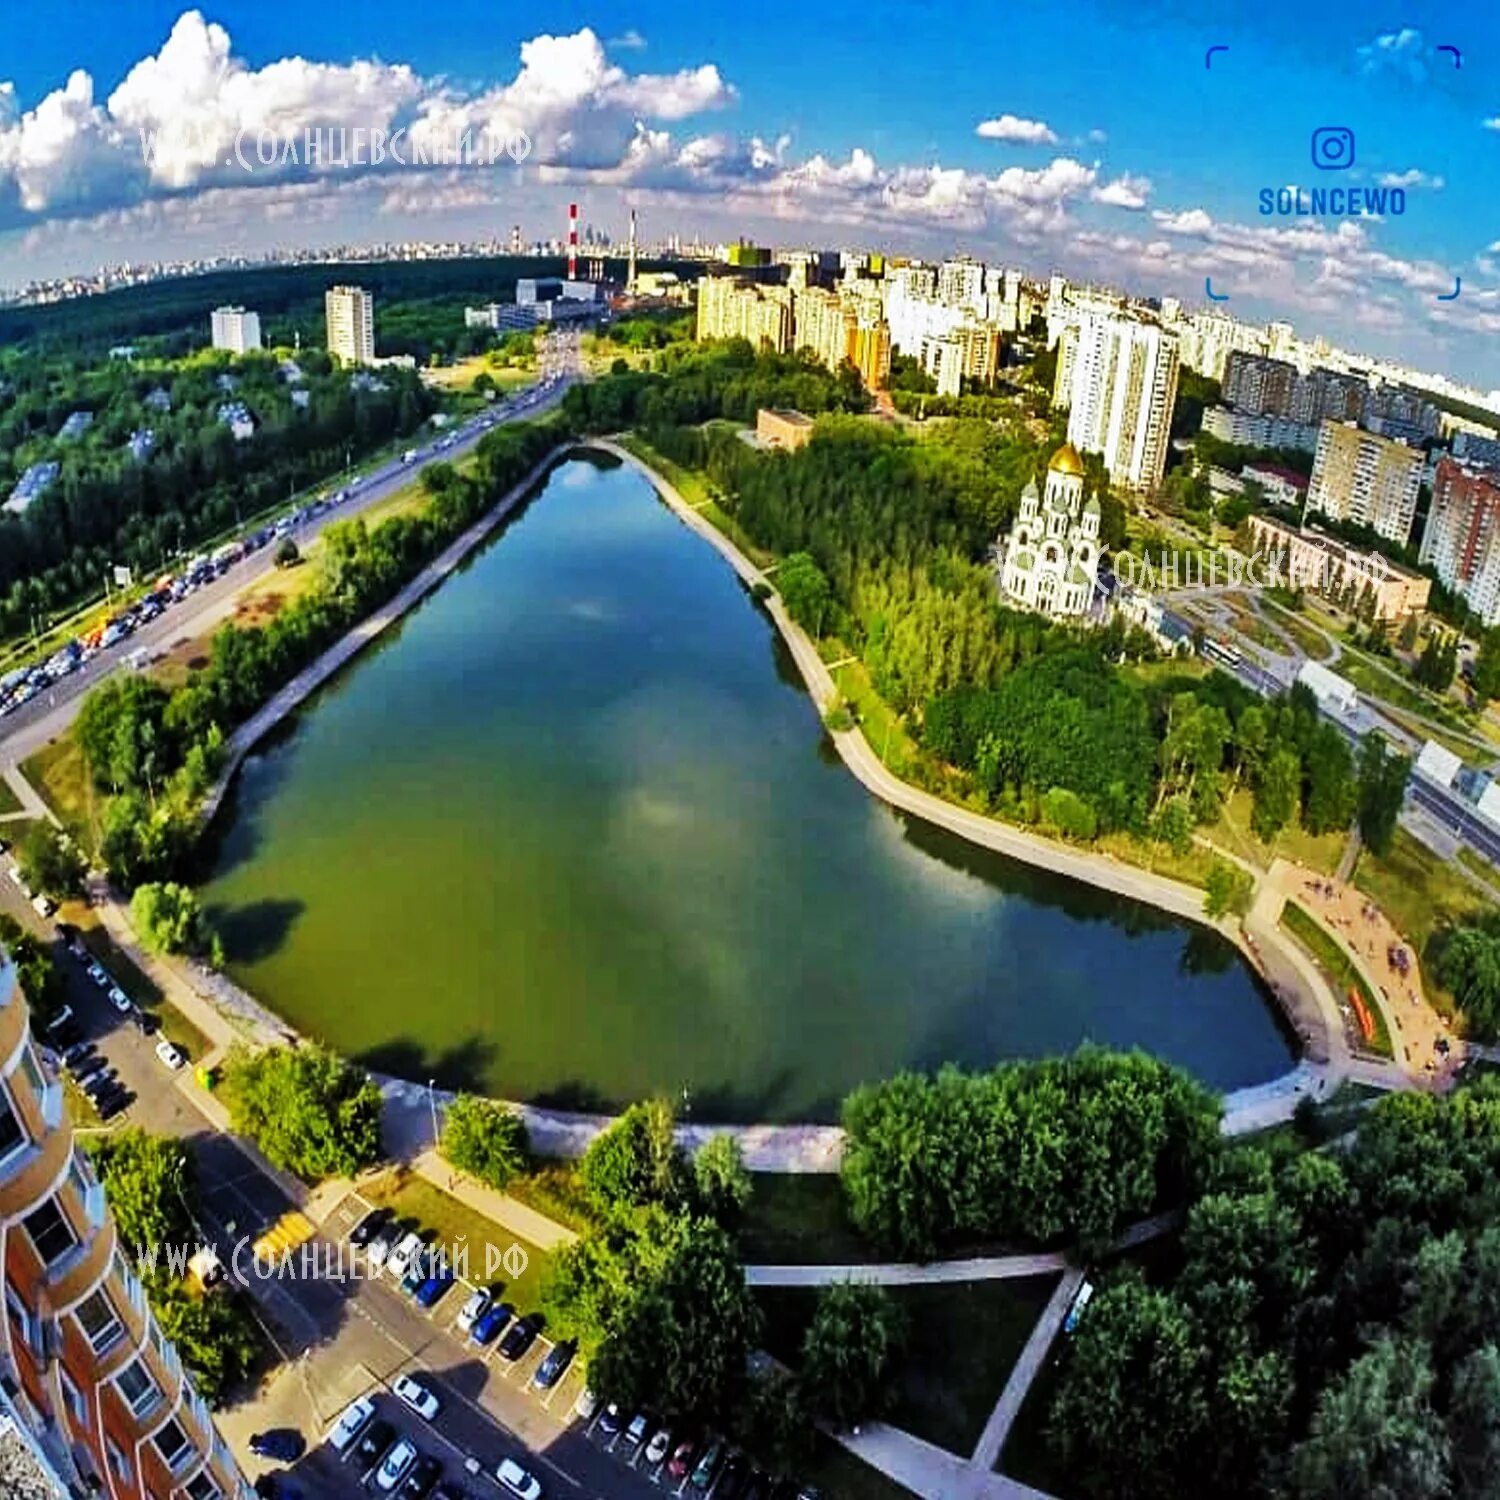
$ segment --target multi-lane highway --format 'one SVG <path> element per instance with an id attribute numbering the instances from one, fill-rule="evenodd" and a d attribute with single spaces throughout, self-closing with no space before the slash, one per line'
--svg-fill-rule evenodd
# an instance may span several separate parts
<path id="1" fill-rule="evenodd" d="M 76 671 L 43 689 L 38 695 L 0 719 L 0 764 L 18 762 L 67 729 L 86 691 L 140 652 L 152 658 L 181 641 L 204 637 L 234 613 L 237 597 L 247 586 L 274 569 L 274 546 L 264 546 L 236 563 L 112 647 L 100 650 Z M 306 521 L 292 534 L 301 546 L 315 538 L 329 522 L 354 517 L 389 498 L 411 481 L 424 462 L 463 457 L 493 426 L 536 416 L 556 405 L 576 376 L 577 335 L 560 337 L 557 348 L 547 345 L 538 384 L 501 401 L 408 453 L 393 457 L 338 492 L 348 496 Z"/>

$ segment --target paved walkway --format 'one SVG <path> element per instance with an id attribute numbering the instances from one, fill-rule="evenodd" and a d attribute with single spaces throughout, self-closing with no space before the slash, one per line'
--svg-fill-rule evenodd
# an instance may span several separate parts
<path id="1" fill-rule="evenodd" d="M 746 1280 L 750 1286 L 773 1287 L 808 1287 L 850 1281 L 892 1286 L 930 1285 L 1021 1278 L 1059 1273 L 1067 1270 L 1067 1258 L 1062 1251 L 916 1263 L 812 1265 L 758 1265 L 746 1267 Z"/>
<path id="2" fill-rule="evenodd" d="M 0 765 L 0 775 L 8 785 L 21 805 L 19 810 L 9 814 L 1 821 L 46 819 L 61 827 L 55 814 L 37 792 L 15 761 Z"/>

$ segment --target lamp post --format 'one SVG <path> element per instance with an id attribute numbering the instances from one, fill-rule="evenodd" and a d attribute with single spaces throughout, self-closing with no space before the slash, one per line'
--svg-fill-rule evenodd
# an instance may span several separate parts
<path id="1" fill-rule="evenodd" d="M 431 1119 L 433 1150 L 437 1149 L 439 1137 L 438 1122 L 434 1090 L 435 1080 L 430 1078 L 427 1085 L 428 1097 Z"/>

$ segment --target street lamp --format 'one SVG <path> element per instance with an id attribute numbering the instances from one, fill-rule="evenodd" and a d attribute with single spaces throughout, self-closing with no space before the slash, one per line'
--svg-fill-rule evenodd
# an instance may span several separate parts
<path id="1" fill-rule="evenodd" d="M 434 1088 L 435 1080 L 430 1078 L 427 1087 L 428 1097 L 431 1119 L 433 1150 L 437 1149 L 439 1134 Z"/>

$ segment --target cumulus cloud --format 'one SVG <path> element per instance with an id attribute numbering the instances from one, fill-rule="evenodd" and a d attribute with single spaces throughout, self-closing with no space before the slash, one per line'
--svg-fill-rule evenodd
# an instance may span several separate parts
<path id="1" fill-rule="evenodd" d="M 1095 202 L 1132 210 L 1139 210 L 1144 208 L 1152 190 L 1152 184 L 1148 178 L 1125 173 L 1112 181 L 1096 188 L 1091 196 Z"/>
<path id="2" fill-rule="evenodd" d="M 1036 145 L 1054 145 L 1058 138 L 1054 131 L 1043 121 L 1024 118 L 1007 113 L 978 123 L 975 134 L 981 138 L 1019 144 Z"/>
<path id="3" fill-rule="evenodd" d="M 504 142 L 524 133 L 538 163 L 615 168 L 633 147 L 639 130 L 652 122 L 678 122 L 731 104 L 736 94 L 712 63 L 667 74 L 632 73 L 609 60 L 603 42 L 588 28 L 568 36 L 540 35 L 521 45 L 519 70 L 511 80 L 466 94 L 403 65 L 364 59 L 337 65 L 288 56 L 256 70 L 235 55 L 226 29 L 192 9 L 180 15 L 158 53 L 139 60 L 100 105 L 92 77 L 80 70 L 31 109 L 22 108 L 13 84 L 0 84 L 0 229 L 35 216 L 84 213 L 167 194 L 246 185 L 247 168 L 256 184 L 330 171 L 339 152 L 308 149 L 318 132 L 360 133 L 367 140 L 403 131 L 410 147 L 405 158 L 449 164 L 463 138 Z M 371 151 L 362 169 L 381 167 Z"/>
<path id="4" fill-rule="evenodd" d="M 1413 167 L 1401 172 L 1384 172 L 1377 178 L 1378 185 L 1389 188 L 1441 190 L 1445 184 L 1441 176 L 1428 174 L 1420 169 Z"/>
<path id="5" fill-rule="evenodd" d="M 1394 31 L 1380 34 L 1371 42 L 1360 47 L 1358 53 L 1360 69 L 1367 74 L 1393 73 L 1419 83 L 1427 77 L 1431 54 L 1420 31 L 1411 27 L 1403 27 Z"/>

